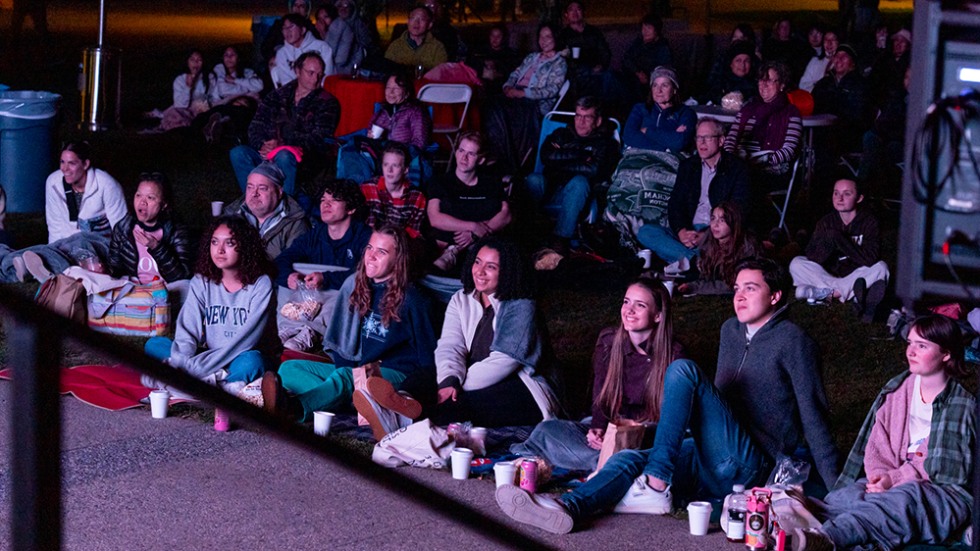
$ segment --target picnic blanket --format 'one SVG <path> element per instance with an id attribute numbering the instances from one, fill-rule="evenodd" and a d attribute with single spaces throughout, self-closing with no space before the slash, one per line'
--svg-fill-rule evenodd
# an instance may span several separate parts
<path id="1" fill-rule="evenodd" d="M 73 395 L 84 403 L 110 411 L 118 411 L 141 406 L 140 400 L 147 397 L 151 390 L 140 383 L 140 373 L 121 365 L 82 365 L 61 369 L 59 393 Z M 0 379 L 12 380 L 13 368 L 0 370 Z"/>

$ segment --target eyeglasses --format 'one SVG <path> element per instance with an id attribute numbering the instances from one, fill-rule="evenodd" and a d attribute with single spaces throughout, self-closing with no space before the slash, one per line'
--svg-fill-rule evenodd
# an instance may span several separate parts
<path id="1" fill-rule="evenodd" d="M 696 136 L 696 142 L 700 143 L 704 143 L 710 141 L 708 140 L 718 139 L 722 137 L 721 133 L 716 135 Z"/>

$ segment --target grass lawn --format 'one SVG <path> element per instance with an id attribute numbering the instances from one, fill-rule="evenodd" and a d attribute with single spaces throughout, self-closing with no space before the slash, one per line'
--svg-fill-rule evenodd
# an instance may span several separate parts
<path id="1" fill-rule="evenodd" d="M 847 451 L 876 392 L 887 379 L 904 367 L 901 344 L 888 339 L 884 325 L 862 325 L 851 313 L 849 307 L 837 304 L 818 308 L 796 303 L 792 308 L 792 318 L 820 342 L 833 425 L 839 446 Z M 137 176 L 141 171 L 163 169 L 171 178 L 175 193 L 174 209 L 177 216 L 199 231 L 208 219 L 211 199 L 231 200 L 237 193 L 226 152 L 204 147 L 177 134 L 139 135 L 129 129 L 88 136 L 95 147 L 97 164 L 119 179 L 128 195 L 134 193 Z M 570 405 L 578 412 L 587 411 L 591 388 L 591 354 L 599 329 L 617 322 L 620 298 L 631 275 L 629 270 L 593 266 L 576 269 L 563 277 L 549 277 L 541 292 L 540 301 L 554 348 L 564 373 Z M 690 356 L 712 376 L 716 365 L 720 325 L 732 315 L 730 299 L 719 297 L 678 298 L 675 302 L 675 329 Z M 18 247 L 44 241 L 46 233 L 42 215 L 10 215 L 7 227 L 17 235 Z M 75 344 L 68 344 L 65 351 L 64 365 L 105 360 Z M 32 293 L 37 284 L 27 283 L 13 286 L 24 293 Z M 141 339 L 119 339 L 125 345 L 141 347 Z M 76 132 L 65 127 L 61 136 L 71 137 Z M 4 361 L 6 348 L 0 345 L 0 362 Z M 203 422 L 211 413 L 200 413 Z"/>

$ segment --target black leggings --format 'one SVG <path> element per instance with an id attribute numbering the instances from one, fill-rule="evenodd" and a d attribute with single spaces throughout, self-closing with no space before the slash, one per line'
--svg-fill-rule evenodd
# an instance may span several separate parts
<path id="1" fill-rule="evenodd" d="M 515 373 L 496 384 L 484 389 L 458 392 L 456 401 L 448 400 L 431 408 L 429 416 L 434 424 L 443 425 L 453 422 L 470 421 L 474 426 L 493 427 L 535 425 L 542 420 L 542 414 L 532 395 L 522 380 Z"/>

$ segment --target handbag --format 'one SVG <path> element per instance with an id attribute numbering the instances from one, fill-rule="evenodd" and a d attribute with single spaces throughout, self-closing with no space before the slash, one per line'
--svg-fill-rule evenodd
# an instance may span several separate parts
<path id="1" fill-rule="evenodd" d="M 610 421 L 605 432 L 596 469 L 588 478 L 590 479 L 601 470 L 608 459 L 618 452 L 627 449 L 637 449 L 641 446 L 646 428 L 642 423 L 626 419 L 622 419 L 617 422 Z"/>
<path id="2" fill-rule="evenodd" d="M 425 419 L 390 433 L 383 437 L 375 446 L 372 452 L 372 460 L 379 465 L 391 468 L 407 465 L 426 468 L 441 469 L 448 468 L 454 443 L 449 437 L 446 430 L 438 426 L 433 425 L 429 419 Z"/>
<path id="3" fill-rule="evenodd" d="M 35 297 L 35 302 L 39 305 L 76 323 L 86 323 L 86 292 L 81 281 L 62 274 L 56 274 L 43 282 L 39 288 Z"/>
<path id="4" fill-rule="evenodd" d="M 99 332 L 120 335 L 145 337 L 152 336 L 162 336 L 167 333 L 170 323 L 170 309 L 168 292 L 165 283 L 162 279 L 157 278 L 148 284 L 129 283 L 119 288 L 93 294 L 88 298 L 88 326 Z"/>

